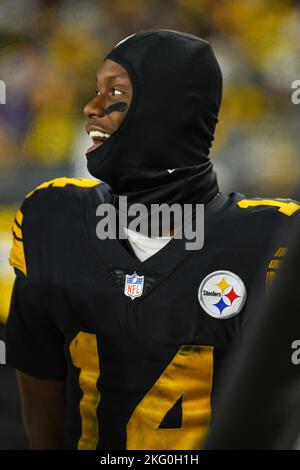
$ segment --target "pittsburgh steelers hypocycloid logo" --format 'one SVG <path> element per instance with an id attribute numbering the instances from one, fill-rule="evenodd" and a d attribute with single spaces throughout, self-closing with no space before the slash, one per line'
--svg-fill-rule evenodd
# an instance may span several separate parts
<path id="1" fill-rule="evenodd" d="M 231 318 L 238 314 L 243 307 L 247 297 L 245 286 L 241 278 L 232 272 L 223 270 L 225 271 L 215 271 L 204 278 L 200 285 L 198 293 L 199 302 L 204 311 L 211 316 L 220 320 Z"/>

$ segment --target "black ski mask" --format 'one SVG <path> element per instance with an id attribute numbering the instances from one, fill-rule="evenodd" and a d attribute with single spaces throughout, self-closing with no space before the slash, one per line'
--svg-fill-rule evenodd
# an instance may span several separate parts
<path id="1" fill-rule="evenodd" d="M 208 43 L 193 35 L 167 30 L 152 30 L 137 33 L 122 41 L 105 57 L 118 63 L 126 69 L 132 82 L 133 94 L 131 105 L 126 117 L 117 131 L 102 145 L 87 155 L 89 173 L 110 185 L 114 194 L 128 196 L 128 204 L 141 203 L 148 205 L 152 203 L 207 203 L 218 193 L 218 185 L 211 161 L 208 157 L 214 134 L 222 93 L 222 74 L 211 47 Z"/>

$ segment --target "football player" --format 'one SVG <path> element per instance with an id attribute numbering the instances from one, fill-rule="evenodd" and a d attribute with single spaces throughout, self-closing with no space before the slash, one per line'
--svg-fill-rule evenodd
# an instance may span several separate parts
<path id="1" fill-rule="evenodd" d="M 220 192 L 209 154 L 221 101 L 222 75 L 211 46 L 194 35 L 165 30 L 152 30 L 131 35 L 113 48 L 98 71 L 96 96 L 84 107 L 88 121 L 86 129 L 93 140 L 87 156 L 89 172 L 103 182 L 61 178 L 43 184 L 28 195 L 17 214 L 13 228 L 14 238 L 10 261 L 17 273 L 6 332 L 8 362 L 17 369 L 25 424 L 31 449 L 200 449 L 214 416 L 214 406 L 221 374 L 227 363 L 229 354 L 247 324 L 256 313 L 251 307 L 251 302 L 273 277 L 285 252 L 287 237 L 300 206 L 289 200 L 249 199 L 237 192 L 227 195 Z M 96 230 L 99 206 L 109 204 L 116 208 L 120 219 L 119 196 L 127 196 L 129 211 L 139 202 L 150 208 L 155 203 L 205 205 L 205 239 L 202 249 L 186 250 L 186 237 L 176 238 L 170 232 L 161 237 L 150 238 L 138 231 L 127 231 L 128 239 L 98 238 Z"/>

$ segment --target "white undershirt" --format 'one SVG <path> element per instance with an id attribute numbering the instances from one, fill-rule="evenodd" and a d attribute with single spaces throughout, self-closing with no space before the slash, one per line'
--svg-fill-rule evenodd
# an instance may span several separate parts
<path id="1" fill-rule="evenodd" d="M 140 233 L 124 228 L 125 233 L 127 233 L 128 240 L 135 254 L 140 261 L 144 261 L 149 258 L 160 250 L 173 238 L 172 236 L 156 237 L 150 238 Z"/>

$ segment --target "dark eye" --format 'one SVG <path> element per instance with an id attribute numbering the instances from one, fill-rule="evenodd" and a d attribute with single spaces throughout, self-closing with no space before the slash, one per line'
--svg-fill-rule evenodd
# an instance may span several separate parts
<path id="1" fill-rule="evenodd" d="M 97 89 L 95 89 L 95 93 L 98 97 L 100 95 L 100 91 Z"/>

